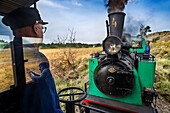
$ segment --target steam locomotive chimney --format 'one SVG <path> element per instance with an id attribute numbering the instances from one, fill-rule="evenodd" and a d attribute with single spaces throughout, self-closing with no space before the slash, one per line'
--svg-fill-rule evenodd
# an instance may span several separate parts
<path id="1" fill-rule="evenodd" d="M 112 35 L 116 36 L 120 38 L 122 37 L 122 35 L 124 24 L 124 19 L 125 13 L 121 12 L 113 12 L 115 13 L 111 13 L 108 15 L 109 21 L 110 31 L 110 35 Z"/>
<path id="2" fill-rule="evenodd" d="M 118 37 L 121 38 L 123 30 L 124 23 L 124 19 L 125 13 L 122 12 L 125 7 L 125 6 L 128 2 L 128 0 L 105 0 L 106 4 L 106 5 L 108 8 L 108 15 L 110 28 L 109 32 L 110 31 L 109 35 L 113 35 Z"/>

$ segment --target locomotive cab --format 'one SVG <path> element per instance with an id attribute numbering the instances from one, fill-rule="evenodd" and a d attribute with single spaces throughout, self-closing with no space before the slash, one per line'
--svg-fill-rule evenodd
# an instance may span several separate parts
<path id="1" fill-rule="evenodd" d="M 134 52 L 135 49 L 137 51 L 135 52 L 139 54 L 142 53 L 140 54 L 144 53 L 146 44 L 146 42 L 144 38 L 137 36 L 131 36 L 130 41 L 132 47 L 130 48 L 130 52 Z"/>
<path id="2" fill-rule="evenodd" d="M 26 74 L 25 67 L 30 65 L 31 63 L 35 70 L 39 70 L 37 65 L 39 64 L 39 60 L 38 58 L 38 63 L 36 57 L 38 54 L 42 59 L 40 60 L 45 60 L 43 56 L 40 56 L 37 51 L 33 46 L 29 46 L 33 44 L 31 43 L 38 44 L 38 42 L 41 42 L 41 38 L 19 37 L 13 37 L 11 32 L 9 28 L 5 27 L 1 22 L 0 24 L 2 29 L 0 29 L 0 65 L 1 69 L 0 76 L 0 113 L 23 113 L 23 103 L 25 88 L 31 87 L 30 86 L 34 83 L 32 82 L 31 82 L 29 78 Z M 12 11 L 18 8 L 23 7 L 29 7 L 33 4 L 35 9 L 37 0 L 15 0 L 11 1 L 1 0 L 0 3 L 1 4 L 0 11 L 0 18 L 6 15 Z M 38 64 L 34 67 L 36 65 L 34 65 L 36 63 Z M 31 96 L 29 97 L 34 96 L 30 94 Z M 27 40 L 30 39 L 32 40 Z"/>

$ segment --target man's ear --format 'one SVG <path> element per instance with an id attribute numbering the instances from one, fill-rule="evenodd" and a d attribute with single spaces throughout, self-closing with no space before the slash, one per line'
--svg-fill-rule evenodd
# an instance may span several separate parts
<path id="1" fill-rule="evenodd" d="M 38 24 L 34 24 L 33 28 L 34 32 L 36 35 L 39 34 L 40 31 L 39 28 Z"/>

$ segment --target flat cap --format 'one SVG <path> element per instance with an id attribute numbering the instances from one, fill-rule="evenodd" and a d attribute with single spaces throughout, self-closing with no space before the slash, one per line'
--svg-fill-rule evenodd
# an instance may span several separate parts
<path id="1" fill-rule="evenodd" d="M 7 25 L 5 26 L 10 26 L 10 27 L 12 30 L 20 28 L 27 26 L 31 26 L 35 24 L 36 23 L 44 24 L 48 24 L 48 22 L 43 22 L 43 20 L 41 18 L 38 10 L 34 8 L 28 7 L 24 7 L 16 9 L 5 16 L 4 17 L 2 20 L 3 24 Z"/>

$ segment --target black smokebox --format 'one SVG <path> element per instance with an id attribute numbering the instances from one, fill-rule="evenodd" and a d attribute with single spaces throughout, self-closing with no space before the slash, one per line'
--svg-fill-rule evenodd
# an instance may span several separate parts
<path id="1" fill-rule="evenodd" d="M 110 35 L 112 35 L 116 36 L 120 38 L 122 37 L 122 35 L 124 24 L 124 19 L 125 13 L 121 12 L 113 12 L 115 13 L 111 13 L 107 16 L 109 17 Z"/>

